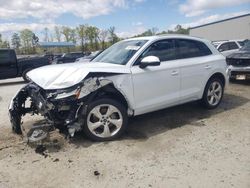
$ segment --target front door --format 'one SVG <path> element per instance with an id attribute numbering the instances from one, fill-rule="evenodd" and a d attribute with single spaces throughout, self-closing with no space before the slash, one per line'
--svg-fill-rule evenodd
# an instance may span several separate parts
<path id="1" fill-rule="evenodd" d="M 154 43 L 147 49 L 143 52 L 134 65 L 131 69 L 133 82 L 135 103 L 135 115 L 137 115 L 157 110 L 168 107 L 173 105 L 178 104 L 179 100 L 180 84 L 180 78 L 179 61 L 175 59 L 176 54 L 175 49 L 174 40 L 170 39 L 168 40 L 164 40 L 158 41 Z M 139 67 L 141 59 L 148 56 L 156 56 L 161 60 L 161 64 L 158 66 L 149 66 L 143 69 Z"/>

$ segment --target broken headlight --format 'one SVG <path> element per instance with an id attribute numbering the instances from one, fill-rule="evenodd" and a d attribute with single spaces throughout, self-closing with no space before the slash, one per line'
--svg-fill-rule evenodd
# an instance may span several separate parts
<path id="1" fill-rule="evenodd" d="M 56 92 L 54 99 L 62 99 L 70 97 L 72 97 L 76 99 L 79 97 L 81 89 L 80 87 L 76 87 L 78 88 L 73 88 L 72 90 L 72 88 L 64 90 L 63 90 Z"/>
<path id="2" fill-rule="evenodd" d="M 57 90 L 56 92 L 54 91 L 47 91 L 46 97 L 49 99 L 55 99 L 60 100 L 58 99 L 63 99 L 67 98 L 72 97 L 72 99 L 77 99 L 79 97 L 81 89 L 82 88 L 78 85 L 79 86 L 72 87 L 70 88 Z"/>

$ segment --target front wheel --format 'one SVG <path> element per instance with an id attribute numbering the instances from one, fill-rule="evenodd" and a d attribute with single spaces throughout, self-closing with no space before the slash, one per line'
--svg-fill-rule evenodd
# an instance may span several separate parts
<path id="1" fill-rule="evenodd" d="M 222 99 L 224 92 L 224 86 L 222 82 L 219 78 L 211 78 L 213 79 L 209 80 L 205 88 L 203 96 L 202 101 L 205 107 L 209 109 L 213 109 L 217 107 L 220 103 Z"/>
<path id="2" fill-rule="evenodd" d="M 113 140 L 119 137 L 123 133 L 126 128 L 128 120 L 126 109 L 123 105 L 118 102 L 114 100 L 110 99 L 106 98 L 108 99 L 100 99 L 93 102 L 88 106 L 87 114 L 85 120 L 84 126 L 83 128 L 84 132 L 91 140 L 96 141 L 104 141 Z"/>

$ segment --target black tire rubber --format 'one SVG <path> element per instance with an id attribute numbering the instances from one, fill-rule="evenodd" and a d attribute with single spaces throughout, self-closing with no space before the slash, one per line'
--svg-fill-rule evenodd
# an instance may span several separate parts
<path id="1" fill-rule="evenodd" d="M 25 82 L 29 82 L 28 78 L 27 77 L 27 73 L 33 69 L 27 69 L 23 71 L 22 76 Z"/>
<path id="2" fill-rule="evenodd" d="M 98 141 L 98 142 L 115 140 L 116 139 L 120 137 L 126 129 L 128 122 L 127 110 L 126 109 L 122 104 L 115 100 L 108 98 L 101 98 L 103 99 L 98 99 L 94 101 L 90 104 L 88 106 L 86 116 L 84 119 L 83 130 L 86 136 L 93 141 Z M 118 132 L 118 133 L 111 137 L 107 138 L 102 138 L 92 134 L 87 125 L 87 117 L 90 111 L 96 106 L 100 105 L 101 104 L 110 104 L 116 107 L 121 113 L 123 119 L 123 123 L 121 128 Z"/>
<path id="3" fill-rule="evenodd" d="M 21 125 L 20 127 L 21 121 L 21 117 L 18 115 L 13 115 L 13 117 L 11 117 L 11 121 L 12 131 L 17 134 L 21 135 L 22 134 Z"/>
<path id="4" fill-rule="evenodd" d="M 204 90 L 203 96 L 201 101 L 204 107 L 208 109 L 213 109 L 217 108 L 217 106 L 221 103 L 224 93 L 224 86 L 222 80 L 219 78 L 216 77 L 212 78 L 208 81 Z M 208 90 L 210 86 L 214 81 L 215 83 L 215 81 L 219 82 L 222 88 L 222 95 L 220 100 L 218 104 L 214 105 L 210 105 L 207 99 L 207 96 Z"/>

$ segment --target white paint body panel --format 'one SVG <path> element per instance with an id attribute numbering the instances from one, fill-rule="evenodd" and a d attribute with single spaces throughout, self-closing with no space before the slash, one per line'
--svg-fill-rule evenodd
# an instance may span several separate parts
<path id="1" fill-rule="evenodd" d="M 165 108 L 173 105 L 178 104 L 180 92 L 180 76 L 179 63 L 178 61 L 174 62 L 170 63 L 166 62 L 161 62 L 160 66 L 147 67 L 144 69 L 139 68 L 139 66 L 135 66 L 131 68 L 134 89 L 135 109 L 135 115 L 141 114 L 156 110 L 160 108 Z"/>

